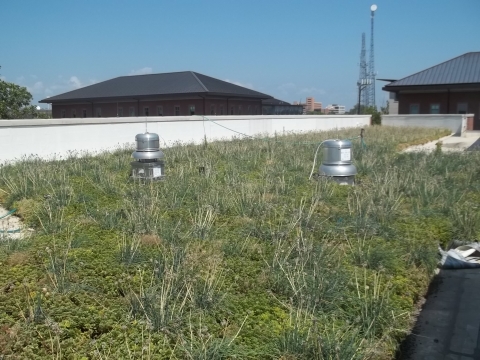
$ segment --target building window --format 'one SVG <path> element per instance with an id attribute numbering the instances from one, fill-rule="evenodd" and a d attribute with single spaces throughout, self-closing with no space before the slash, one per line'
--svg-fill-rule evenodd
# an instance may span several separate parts
<path id="1" fill-rule="evenodd" d="M 440 114 L 440 104 L 431 104 L 430 107 L 430 114 Z"/>
<path id="2" fill-rule="evenodd" d="M 223 105 L 220 105 L 219 108 L 220 115 L 224 115 L 224 109 Z"/>
<path id="3" fill-rule="evenodd" d="M 180 106 L 175 106 L 174 108 L 174 112 L 175 116 L 179 116 L 180 114 Z"/>
<path id="4" fill-rule="evenodd" d="M 419 114 L 419 104 L 410 104 L 410 114 Z"/>
<path id="5" fill-rule="evenodd" d="M 233 115 L 234 115 L 234 107 L 232 106 L 230 110 L 230 114 Z"/>
<path id="6" fill-rule="evenodd" d="M 66 117 L 66 110 L 62 109 L 61 112 L 61 117 L 64 118 Z"/>
<path id="7" fill-rule="evenodd" d="M 457 106 L 457 113 L 460 114 L 466 114 L 468 110 L 468 104 L 466 103 L 458 103 Z"/>
<path id="8" fill-rule="evenodd" d="M 96 109 L 96 117 L 100 117 L 102 116 L 102 112 L 100 107 L 99 107 L 97 108 Z"/>
<path id="9" fill-rule="evenodd" d="M 72 118 L 76 118 L 76 109 L 73 109 L 72 112 Z"/>
<path id="10" fill-rule="evenodd" d="M 215 115 L 216 113 L 215 105 L 213 104 L 211 104 L 210 109 L 210 113 L 211 115 Z"/>
<path id="11" fill-rule="evenodd" d="M 133 106 L 129 108 L 129 116 L 134 117 L 135 115 L 135 106 L 134 108 Z"/>
<path id="12" fill-rule="evenodd" d="M 144 116 L 149 116 L 149 107 L 144 107 Z"/>
<path id="13" fill-rule="evenodd" d="M 123 107 L 119 107 L 118 109 L 117 107 L 117 117 L 123 117 Z"/>
<path id="14" fill-rule="evenodd" d="M 190 105 L 189 109 L 190 113 L 190 115 L 195 115 L 195 107 L 194 105 Z"/>
<path id="15" fill-rule="evenodd" d="M 239 105 L 238 110 L 238 114 L 241 115 L 242 113 L 242 107 L 243 106 Z"/>
<path id="16" fill-rule="evenodd" d="M 163 116 L 163 106 L 157 106 L 157 116 Z"/>

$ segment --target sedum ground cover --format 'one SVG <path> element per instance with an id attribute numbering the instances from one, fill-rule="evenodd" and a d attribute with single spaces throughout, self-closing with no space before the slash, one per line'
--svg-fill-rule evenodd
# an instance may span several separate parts
<path id="1" fill-rule="evenodd" d="M 0 353 L 4 359 L 342 359 L 391 359 L 399 342 L 408 332 L 417 300 L 424 294 L 436 266 L 438 245 L 445 246 L 453 239 L 472 240 L 480 235 L 480 153 L 398 153 L 403 147 L 439 138 L 448 133 L 442 130 L 371 127 L 365 131 L 366 150 L 354 139 L 354 158 L 359 172 L 356 187 L 340 186 L 322 179 L 308 180 L 316 144 L 327 138 L 349 138 L 358 135 L 358 130 L 287 135 L 270 139 L 242 139 L 198 145 L 182 144 L 166 149 L 166 181 L 146 183 L 128 181 L 131 148 L 95 156 L 72 157 L 61 161 L 43 161 L 33 158 L 0 167 L 0 201 L 6 209 L 16 208 L 25 225 L 35 230 L 29 239 L 0 241 Z"/>

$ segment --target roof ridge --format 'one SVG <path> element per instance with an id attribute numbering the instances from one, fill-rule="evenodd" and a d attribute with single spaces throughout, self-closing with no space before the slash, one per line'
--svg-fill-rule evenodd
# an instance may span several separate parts
<path id="1" fill-rule="evenodd" d="M 187 73 L 192 71 L 185 70 L 183 71 L 164 72 L 159 72 L 143 74 L 121 75 L 114 78 L 110 79 L 111 80 L 118 78 L 129 77 L 149 76 L 156 75 L 170 74 L 183 73 Z"/>
<path id="2" fill-rule="evenodd" d="M 191 71 L 190 72 L 198 82 L 204 89 L 207 92 L 209 92 L 208 88 L 207 88 L 197 76 L 195 72 Z"/>
<path id="3" fill-rule="evenodd" d="M 395 81 L 389 84 L 388 85 L 388 86 L 392 86 L 395 82 L 399 82 L 403 80 L 414 76 L 427 71 L 441 65 L 459 58 L 471 53 L 480 53 L 480 52 L 468 52 L 450 59 L 437 64 L 429 67 L 426 69 L 419 71 L 415 73 L 402 78 Z"/>

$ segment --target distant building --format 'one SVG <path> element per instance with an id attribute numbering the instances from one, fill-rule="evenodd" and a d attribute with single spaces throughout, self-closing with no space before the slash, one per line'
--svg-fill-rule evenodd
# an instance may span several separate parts
<path id="1" fill-rule="evenodd" d="M 119 77 L 41 100 L 40 103 L 52 103 L 52 118 L 74 118 L 146 116 L 232 115 L 262 115 L 262 100 L 272 99 L 271 96 L 240 86 L 191 71 Z"/>
<path id="2" fill-rule="evenodd" d="M 315 99 L 312 97 L 307 97 L 305 103 L 297 102 L 292 103 L 295 105 L 302 105 L 303 107 L 303 114 L 305 114 L 313 112 L 322 112 L 322 103 L 320 102 L 315 102 Z"/>
<path id="3" fill-rule="evenodd" d="M 320 102 L 315 102 L 314 98 L 312 97 L 307 97 L 306 100 L 306 110 L 310 112 L 314 112 L 317 111 L 321 112 L 322 108 L 322 103 Z"/>
<path id="4" fill-rule="evenodd" d="M 390 93 L 389 94 L 389 99 L 387 100 L 388 106 L 388 113 L 394 115 L 399 113 L 399 105 L 396 93 L 392 92 Z"/>
<path id="5" fill-rule="evenodd" d="M 330 105 L 329 105 L 326 107 L 324 112 L 327 114 L 345 114 L 346 110 L 345 111 L 345 106 L 341 105 L 334 104 Z"/>
<path id="6" fill-rule="evenodd" d="M 475 114 L 473 122 L 473 129 L 480 130 L 480 52 L 470 52 L 406 77 L 399 80 L 384 80 L 389 82 L 382 90 L 390 92 L 389 107 L 389 113 L 408 114 L 461 114 L 471 113 Z"/>
<path id="7" fill-rule="evenodd" d="M 292 105 L 287 102 L 280 100 L 272 98 L 273 99 L 268 99 L 262 100 L 262 115 L 299 115 L 303 114 L 303 106 L 296 104 Z"/>

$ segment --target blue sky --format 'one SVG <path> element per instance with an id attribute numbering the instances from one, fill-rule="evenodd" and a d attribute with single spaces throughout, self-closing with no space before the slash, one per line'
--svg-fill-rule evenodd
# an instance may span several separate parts
<path id="1" fill-rule="evenodd" d="M 367 35 L 367 62 L 370 39 L 370 4 L 375 3 L 379 6 L 375 14 L 375 64 L 378 78 L 401 78 L 467 52 L 480 50 L 480 0 L 206 0 L 45 0 L 3 0 L 0 5 L 0 76 L 5 80 L 27 87 L 34 97 L 34 103 L 44 98 L 97 82 L 124 75 L 192 70 L 207 75 L 236 83 L 290 102 L 313 96 L 325 106 L 332 103 L 342 104 L 350 108 L 356 103 L 362 31 Z M 381 90 L 382 82 L 377 82 L 377 105 L 384 104 L 388 95 Z"/>

